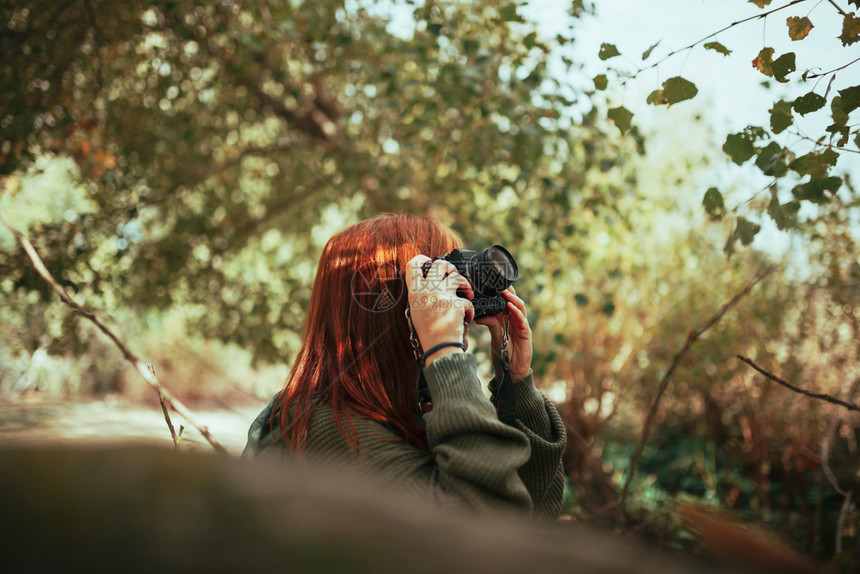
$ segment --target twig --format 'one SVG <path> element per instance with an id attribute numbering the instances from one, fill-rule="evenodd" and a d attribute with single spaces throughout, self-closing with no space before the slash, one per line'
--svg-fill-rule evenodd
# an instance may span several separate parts
<path id="1" fill-rule="evenodd" d="M 834 6 L 834 7 L 842 16 L 846 16 L 847 15 L 845 11 L 838 5 L 833 1 L 835 0 L 828 0 L 829 3 Z"/>
<path id="2" fill-rule="evenodd" d="M 619 511 L 624 514 L 626 498 L 635 472 L 636 466 L 649 437 L 651 427 L 662 397 L 670 380 L 681 360 L 695 342 L 724 316 L 727 311 L 735 305 L 752 290 L 755 285 L 775 270 L 775 267 L 771 266 L 749 283 L 745 287 L 723 306 L 702 326 L 697 330 L 689 332 L 683 346 L 674 356 L 667 371 L 660 382 L 657 393 L 646 418 L 639 441 L 630 460 L 625 481 L 622 488 L 619 505 Z"/>
<path id="3" fill-rule="evenodd" d="M 860 61 L 860 58 L 858 58 L 842 66 L 835 69 L 817 74 L 810 75 L 806 76 L 806 79 L 812 79 L 828 75 L 844 69 Z"/>
<path id="4" fill-rule="evenodd" d="M 639 76 L 643 72 L 655 68 L 672 57 L 684 51 L 690 50 L 703 42 L 720 34 L 734 27 L 752 20 L 763 19 L 772 14 L 807 0 L 794 0 L 780 7 L 775 8 L 763 13 L 754 15 L 738 21 L 733 22 L 726 26 L 682 48 L 674 50 L 662 58 L 648 66 L 637 69 L 636 73 L 631 75 L 629 79 L 633 79 Z"/>
<path id="5" fill-rule="evenodd" d="M 95 314 L 83 308 L 71 298 L 52 276 L 27 236 L 10 225 L 1 215 L 0 223 L 11 231 L 18 240 L 31 260 L 38 273 L 58 295 L 62 301 L 76 312 L 89 320 L 117 346 L 125 359 L 131 363 L 143 378 L 159 395 L 164 404 L 184 418 L 202 435 L 219 454 L 229 455 L 228 451 L 216 441 L 207 428 L 196 423 L 187 407 L 160 384 L 153 372 L 147 369 L 143 362 L 106 326 L 101 322 Z"/>
<path id="6" fill-rule="evenodd" d="M 163 393 L 159 391 L 158 394 L 160 403 L 166 423 L 170 432 L 174 445 L 175 450 L 179 450 L 180 440 L 176 433 L 170 417 L 167 405 L 166 405 Z M 155 376 L 154 368 L 151 364 L 147 366 L 152 375 Z"/>
<path id="7" fill-rule="evenodd" d="M 826 401 L 835 404 L 839 405 L 853 411 L 860 411 L 860 406 L 831 396 L 827 394 L 810 392 L 795 386 L 764 370 L 748 358 L 738 355 L 737 358 L 744 362 L 769 379 L 797 393 L 813 398 Z"/>

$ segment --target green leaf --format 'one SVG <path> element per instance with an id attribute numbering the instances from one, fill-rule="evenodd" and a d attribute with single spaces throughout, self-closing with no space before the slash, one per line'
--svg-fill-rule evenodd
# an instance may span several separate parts
<path id="1" fill-rule="evenodd" d="M 784 204 L 780 204 L 775 188 L 771 190 L 771 200 L 767 208 L 767 213 L 775 223 L 779 230 L 784 230 L 796 227 L 797 223 L 797 214 L 801 205 L 798 201 L 794 201 Z"/>
<path id="2" fill-rule="evenodd" d="M 808 182 L 797 186 L 792 189 L 792 194 L 799 200 L 807 200 L 817 204 L 823 204 L 829 202 L 830 198 L 824 192 L 836 193 L 842 183 L 842 178 L 835 176 L 828 176 L 830 177 L 812 179 Z"/>
<path id="3" fill-rule="evenodd" d="M 620 55 L 620 53 L 617 49 L 615 45 L 607 43 L 602 43 L 599 51 L 598 56 L 600 60 L 606 60 L 616 56 Z"/>
<path id="4" fill-rule="evenodd" d="M 606 74 L 599 74 L 593 78 L 594 85 L 596 89 L 601 91 L 606 89 L 608 84 L 608 80 Z"/>
<path id="5" fill-rule="evenodd" d="M 795 55 L 792 51 L 781 56 L 771 64 L 774 77 L 778 82 L 785 83 L 789 81 L 785 77 L 796 70 Z"/>
<path id="6" fill-rule="evenodd" d="M 631 122 L 633 114 L 623 106 L 621 106 L 610 109 L 607 114 L 607 117 L 614 122 L 621 132 L 623 134 L 627 132 L 631 127 Z"/>
<path id="7" fill-rule="evenodd" d="M 771 3 L 772 0 L 749 0 L 749 2 L 754 4 L 760 8 L 764 8 L 766 6 Z"/>
<path id="8" fill-rule="evenodd" d="M 774 76 L 772 66 L 773 62 L 772 57 L 774 52 L 774 48 L 766 47 L 761 50 L 756 58 L 752 62 L 753 67 L 759 70 L 763 74 L 770 77 Z"/>
<path id="9" fill-rule="evenodd" d="M 827 173 L 830 167 L 836 164 L 839 154 L 833 150 L 828 148 L 822 152 L 811 152 L 799 157 L 790 163 L 788 167 L 796 172 L 801 176 L 808 175 L 813 178 L 823 178 Z"/>
<path id="10" fill-rule="evenodd" d="M 705 193 L 702 204 L 710 217 L 715 220 L 719 220 L 725 214 L 726 210 L 722 194 L 720 192 L 716 187 L 711 187 Z"/>
<path id="11" fill-rule="evenodd" d="M 735 234 L 742 244 L 746 246 L 752 242 L 756 234 L 760 231 L 761 227 L 760 225 L 749 221 L 742 217 L 738 217 L 737 226 L 735 232 Z"/>
<path id="12" fill-rule="evenodd" d="M 587 305 L 589 301 L 586 295 L 585 295 L 581 293 L 577 293 L 574 297 L 576 303 L 578 307 L 583 307 Z"/>
<path id="13" fill-rule="evenodd" d="M 856 17 L 853 12 L 844 14 L 842 33 L 839 38 L 842 42 L 843 46 L 848 46 L 860 40 L 860 18 Z"/>
<path id="14" fill-rule="evenodd" d="M 642 55 L 642 59 L 643 61 L 647 59 L 651 54 L 654 49 L 660 44 L 661 40 L 658 40 L 658 41 L 647 49 Z"/>
<path id="15" fill-rule="evenodd" d="M 773 107 L 769 111 L 771 115 L 770 118 L 771 129 L 775 135 L 783 131 L 793 123 L 792 107 L 792 102 L 782 100 L 775 103 Z"/>
<path id="16" fill-rule="evenodd" d="M 656 105 L 663 105 L 669 102 L 664 98 L 662 89 L 658 89 L 653 91 L 647 96 L 646 101 L 647 104 Z"/>
<path id="17" fill-rule="evenodd" d="M 756 160 L 756 165 L 765 175 L 779 178 L 783 176 L 787 173 L 788 169 L 785 159 L 788 155 L 788 151 L 783 149 L 780 145 L 775 142 L 770 142 L 767 146 L 761 149 Z"/>
<path id="18" fill-rule="evenodd" d="M 808 17 L 798 17 L 795 16 L 787 18 L 786 22 L 788 29 L 789 36 L 793 42 L 804 39 L 810 32 L 813 27 L 814 27 Z"/>
<path id="19" fill-rule="evenodd" d="M 703 47 L 706 49 L 717 51 L 725 56 L 731 55 L 731 51 L 722 44 L 718 42 L 714 41 L 712 42 L 705 43 Z"/>
<path id="20" fill-rule="evenodd" d="M 854 110 L 860 106 L 860 85 L 850 87 L 843 90 L 839 90 L 838 92 L 841 99 L 841 106 L 842 110 L 845 114 L 849 114 Z"/>
<path id="21" fill-rule="evenodd" d="M 848 114 L 843 111 L 842 106 L 842 100 L 841 96 L 837 95 L 831 101 L 831 114 L 832 118 L 835 123 L 840 123 L 847 124 L 849 118 Z"/>
<path id="22" fill-rule="evenodd" d="M 748 126 L 742 132 L 728 135 L 722 149 L 736 164 L 741 165 L 755 154 L 755 142 L 766 137 L 766 133 L 761 127 L 753 126 Z"/>
<path id="23" fill-rule="evenodd" d="M 824 97 L 817 94 L 813 91 L 797 98 L 793 104 L 794 110 L 803 115 L 816 111 L 824 107 L 826 100 Z"/>
<path id="24" fill-rule="evenodd" d="M 826 128 L 826 131 L 834 135 L 839 134 L 841 135 L 840 139 L 838 140 L 836 144 L 838 147 L 842 147 L 846 145 L 848 141 L 850 129 L 849 130 L 848 126 L 842 123 L 834 123 Z"/>
<path id="25" fill-rule="evenodd" d="M 670 78 L 663 82 L 662 89 L 663 96 L 669 105 L 681 102 L 692 98 L 696 95 L 698 91 L 695 85 L 682 77 L 677 76 Z"/>

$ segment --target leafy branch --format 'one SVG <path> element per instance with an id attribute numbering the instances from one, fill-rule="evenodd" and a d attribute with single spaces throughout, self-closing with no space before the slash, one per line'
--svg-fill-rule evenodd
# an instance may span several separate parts
<path id="1" fill-rule="evenodd" d="M 0 223 L 12 232 L 32 262 L 37 272 L 59 296 L 60 300 L 78 314 L 89 320 L 115 344 L 126 360 L 130 362 L 147 383 L 157 392 L 165 412 L 165 416 L 174 444 L 178 446 L 178 437 L 173 428 L 166 411 L 165 405 L 182 416 L 190 424 L 199 431 L 216 452 L 222 455 L 229 455 L 228 451 L 212 436 L 207 427 L 197 424 L 187 407 L 170 393 L 158 380 L 152 368 L 145 365 L 119 338 L 114 332 L 110 329 L 92 312 L 85 309 L 72 299 L 58 283 L 47 268 L 31 242 L 27 236 L 9 224 L 1 215 Z"/>
<path id="2" fill-rule="evenodd" d="M 636 73 L 628 77 L 628 79 L 634 79 L 644 72 L 657 67 L 664 62 L 682 52 L 691 50 L 700 44 L 708 40 L 717 36 L 721 33 L 752 20 L 763 19 L 774 13 L 806 1 L 807 0 L 793 0 L 787 4 L 777 8 L 772 9 L 766 12 L 752 16 L 733 22 L 714 32 L 684 47 L 672 51 L 660 59 L 645 67 L 637 67 Z"/>
<path id="3" fill-rule="evenodd" d="M 620 513 L 624 513 L 624 507 L 631 483 L 639 460 L 649 437 L 651 427 L 663 395 L 667 388 L 669 383 L 681 360 L 685 356 L 692 346 L 703 334 L 720 321 L 726 312 L 752 291 L 756 284 L 776 270 L 774 266 L 770 266 L 745 286 L 741 291 L 736 294 L 699 328 L 689 332 L 683 346 L 673 357 L 670 365 L 659 384 L 657 393 L 645 420 L 638 443 L 631 457 L 625 481 L 622 487 L 619 504 Z"/>

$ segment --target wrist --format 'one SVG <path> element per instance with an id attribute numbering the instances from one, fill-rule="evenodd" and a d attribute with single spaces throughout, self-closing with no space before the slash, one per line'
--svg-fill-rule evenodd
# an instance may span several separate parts
<path id="1" fill-rule="evenodd" d="M 455 346 L 446 346 L 432 352 L 432 353 L 424 358 L 424 366 L 425 368 L 431 364 L 435 360 L 443 356 L 451 354 L 460 353 L 464 353 L 464 351 L 461 347 Z"/>

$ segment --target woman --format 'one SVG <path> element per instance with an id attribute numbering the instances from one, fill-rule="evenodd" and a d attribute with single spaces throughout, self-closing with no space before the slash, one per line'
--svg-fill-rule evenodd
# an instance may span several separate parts
<path id="1" fill-rule="evenodd" d="M 353 461 L 361 468 L 381 476 L 393 486 L 439 500 L 476 508 L 513 508 L 543 519 L 557 519 L 564 487 L 561 457 L 566 439 L 562 422 L 553 405 L 534 387 L 531 373 L 532 341 L 524 303 L 510 288 L 503 293 L 510 316 L 509 365 L 515 391 L 517 415 L 514 426 L 500 422 L 493 405 L 484 394 L 477 376 L 475 356 L 464 352 L 465 333 L 475 313 L 469 300 L 458 295 L 473 296 L 468 281 L 447 261 L 435 260 L 425 275 L 421 265 L 462 245 L 455 233 L 433 218 L 407 215 L 385 215 L 358 223 L 335 235 L 326 246 L 320 260 L 310 302 L 302 346 L 285 385 L 252 424 L 244 456 L 300 454 L 321 462 Z M 432 398 L 432 410 L 421 414 L 415 391 L 420 368 L 410 343 L 411 328 L 404 312 L 408 303 L 413 328 L 423 351 L 447 344 L 424 358 L 423 372 Z M 480 319 L 490 330 L 494 355 L 499 356 L 503 337 L 503 315 Z"/>

